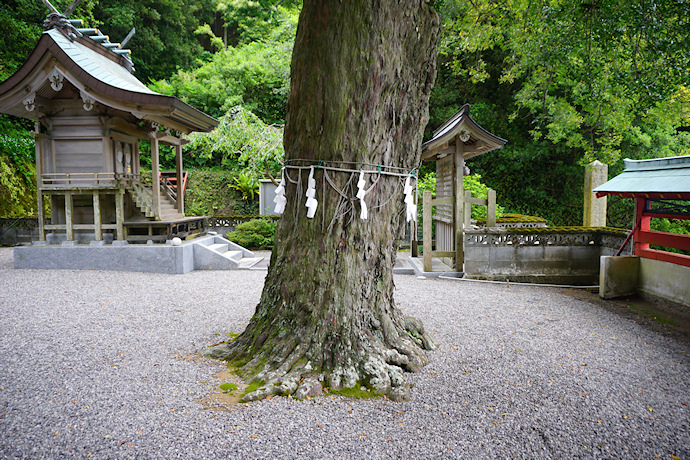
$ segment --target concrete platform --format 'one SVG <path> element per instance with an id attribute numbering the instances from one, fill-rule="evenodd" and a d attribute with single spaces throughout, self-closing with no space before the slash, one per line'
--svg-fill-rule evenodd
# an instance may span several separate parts
<path id="1" fill-rule="evenodd" d="M 417 275 L 429 278 L 437 278 L 443 275 L 450 275 L 461 278 L 464 274 L 461 272 L 457 272 L 437 258 L 432 258 L 432 272 L 424 272 L 424 264 L 423 257 L 416 257 L 408 256 L 408 260 L 411 266 Z"/>
<path id="2" fill-rule="evenodd" d="M 53 269 L 121 271 L 176 274 L 183 274 L 195 270 L 218 270 L 249 269 L 259 261 L 253 253 L 216 235 L 208 235 L 183 242 L 180 246 L 174 246 L 169 242 L 165 244 L 130 244 L 118 241 L 108 244 L 101 242 L 92 242 L 88 244 L 79 244 L 72 242 L 67 242 L 57 245 L 42 243 L 15 247 L 13 251 L 14 267 L 18 269 Z M 236 257 L 229 257 L 213 246 L 222 245 L 226 251 L 230 250 L 241 253 Z"/>

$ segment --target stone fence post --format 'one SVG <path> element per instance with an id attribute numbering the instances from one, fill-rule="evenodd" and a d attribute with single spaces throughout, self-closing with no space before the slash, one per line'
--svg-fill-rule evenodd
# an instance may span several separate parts
<path id="1" fill-rule="evenodd" d="M 596 160 L 585 167 L 584 194 L 584 202 L 583 227 L 605 227 L 607 215 L 607 197 L 596 198 L 595 193 L 591 190 L 608 181 L 608 165 L 604 164 Z"/>

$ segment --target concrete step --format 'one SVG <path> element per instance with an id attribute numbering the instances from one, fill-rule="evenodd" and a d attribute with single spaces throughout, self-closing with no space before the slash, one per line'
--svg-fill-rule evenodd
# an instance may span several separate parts
<path id="1" fill-rule="evenodd" d="M 231 250 L 229 251 L 223 252 L 222 255 L 227 258 L 236 261 L 240 261 L 242 258 L 242 251 L 235 250 Z"/>
<path id="2" fill-rule="evenodd" d="M 243 258 L 239 261 L 238 266 L 239 269 L 249 269 L 264 259 L 263 257 L 246 257 L 248 258 Z"/>
<path id="3" fill-rule="evenodd" d="M 217 244 L 212 244 L 208 246 L 211 249 L 220 253 L 224 253 L 228 251 L 229 245 L 226 243 L 215 243 Z"/>

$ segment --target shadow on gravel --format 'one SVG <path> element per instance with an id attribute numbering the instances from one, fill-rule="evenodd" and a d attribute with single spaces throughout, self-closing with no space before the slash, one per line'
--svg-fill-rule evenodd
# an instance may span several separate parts
<path id="1" fill-rule="evenodd" d="M 613 300 L 605 300 L 598 297 L 598 292 L 582 289 L 558 289 L 562 293 L 592 303 L 621 316 L 632 320 L 639 324 L 656 332 L 672 337 L 677 340 L 686 343 L 690 343 L 690 313 L 682 311 L 683 307 L 661 299 L 651 299 L 637 295 Z"/>

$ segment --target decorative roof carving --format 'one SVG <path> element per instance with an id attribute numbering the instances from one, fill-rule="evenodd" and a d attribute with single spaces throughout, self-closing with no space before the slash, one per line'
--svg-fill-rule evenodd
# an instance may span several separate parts
<path id="1" fill-rule="evenodd" d="M 442 158 L 455 150 L 448 147 L 454 145 L 458 137 L 464 145 L 463 157 L 467 159 L 502 147 L 507 141 L 487 131 L 483 128 L 470 117 L 470 104 L 465 104 L 459 111 L 445 122 L 433 133 L 432 138 L 423 144 L 422 159 L 426 160 Z"/>

